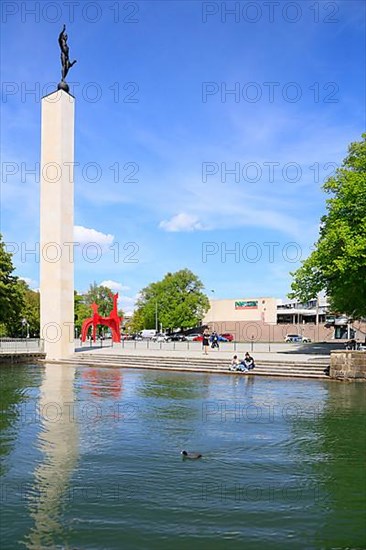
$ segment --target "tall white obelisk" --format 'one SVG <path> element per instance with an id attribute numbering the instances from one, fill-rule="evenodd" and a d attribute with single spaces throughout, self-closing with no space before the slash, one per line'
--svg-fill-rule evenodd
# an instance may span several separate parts
<path id="1" fill-rule="evenodd" d="M 54 360 L 66 358 L 74 352 L 74 267 L 73 256 L 74 192 L 73 172 L 74 160 L 74 120 L 75 98 L 62 89 L 42 98 L 41 162 L 40 169 L 41 193 L 40 210 L 40 290 L 41 312 L 41 337 L 45 342 L 46 358 Z"/>

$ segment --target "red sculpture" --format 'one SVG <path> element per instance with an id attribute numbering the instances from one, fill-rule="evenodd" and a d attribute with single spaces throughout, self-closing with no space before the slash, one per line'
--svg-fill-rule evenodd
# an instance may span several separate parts
<path id="1" fill-rule="evenodd" d="M 113 342 L 121 343 L 120 324 L 123 318 L 118 316 L 117 305 L 118 293 L 110 295 L 113 299 L 113 308 L 108 317 L 102 317 L 98 312 L 98 306 L 95 302 L 91 306 L 93 312 L 93 316 L 89 318 L 85 319 L 82 325 L 82 337 L 81 335 L 82 342 L 86 342 L 88 331 L 90 326 L 93 326 L 92 334 L 92 338 L 95 343 L 96 339 L 96 328 L 98 324 L 101 325 L 107 326 L 111 329 Z"/>

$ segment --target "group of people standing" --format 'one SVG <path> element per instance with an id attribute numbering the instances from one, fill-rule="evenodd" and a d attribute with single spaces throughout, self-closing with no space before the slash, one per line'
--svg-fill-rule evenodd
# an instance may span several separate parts
<path id="1" fill-rule="evenodd" d="M 202 343 L 203 347 L 203 352 L 206 356 L 208 353 L 208 349 L 211 342 L 211 346 L 213 349 L 215 348 L 219 349 L 219 336 L 216 331 L 213 331 L 211 335 L 210 334 L 208 329 L 206 328 L 203 333 L 203 339 Z"/>

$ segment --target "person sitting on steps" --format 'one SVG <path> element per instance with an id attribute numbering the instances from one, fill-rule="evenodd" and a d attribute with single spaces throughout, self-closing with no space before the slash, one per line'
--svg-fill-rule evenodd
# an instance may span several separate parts
<path id="1" fill-rule="evenodd" d="M 238 355 L 234 355 L 231 361 L 230 365 L 229 370 L 234 371 L 240 370 L 239 369 L 240 362 L 239 360 L 237 356 Z"/>
<path id="2" fill-rule="evenodd" d="M 250 356 L 249 352 L 246 352 L 243 362 L 244 366 L 247 370 L 251 370 L 255 368 L 255 365 L 254 360 L 252 356 Z"/>

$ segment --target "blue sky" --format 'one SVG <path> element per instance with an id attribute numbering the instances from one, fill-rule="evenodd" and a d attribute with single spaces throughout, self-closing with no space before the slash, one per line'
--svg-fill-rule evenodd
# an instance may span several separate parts
<path id="1" fill-rule="evenodd" d="M 129 312 L 140 289 L 165 274 L 186 267 L 195 272 L 218 299 L 263 296 L 284 297 L 289 290 L 290 274 L 311 251 L 326 204 L 321 182 L 344 158 L 349 142 L 359 140 L 365 125 L 365 5 L 362 1 L 311 2 L 303 1 L 289 3 L 169 1 L 125 2 L 78 2 L 72 14 L 66 2 L 3 2 L 2 23 L 2 132 L 1 231 L 6 242 L 14 242 L 19 249 L 14 256 L 17 274 L 27 279 L 35 289 L 39 283 L 39 255 L 24 253 L 39 241 L 39 181 L 31 172 L 40 158 L 40 97 L 53 90 L 60 77 L 58 34 L 66 22 L 71 59 L 78 59 L 67 78 L 76 98 L 75 167 L 75 240 L 81 243 L 75 258 L 75 286 L 84 292 L 92 281 L 108 283 L 120 291 L 122 307 Z M 99 247 L 87 246 L 94 241 Z"/>

